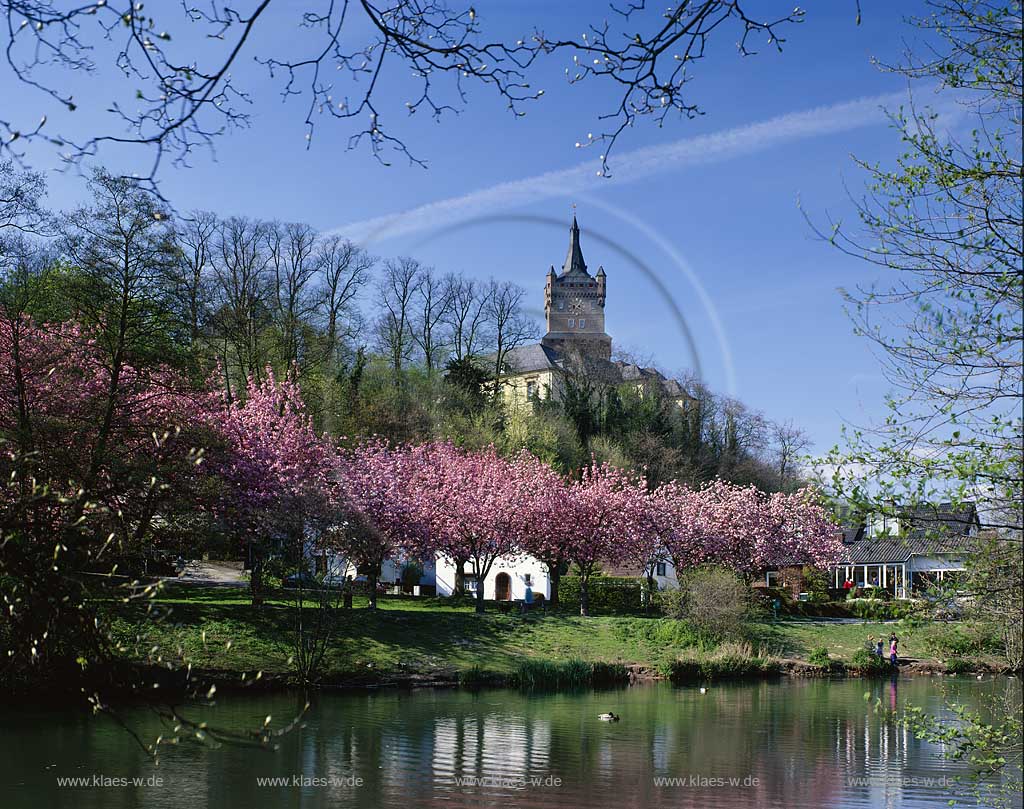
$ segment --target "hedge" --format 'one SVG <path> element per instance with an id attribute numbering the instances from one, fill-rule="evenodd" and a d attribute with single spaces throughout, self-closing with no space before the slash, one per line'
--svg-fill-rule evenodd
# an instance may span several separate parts
<path id="1" fill-rule="evenodd" d="M 643 591 L 647 585 L 643 579 L 631 577 L 617 577 L 600 575 L 591 577 L 589 584 L 589 610 L 592 614 L 603 613 L 634 613 L 643 611 Z M 580 601 L 580 580 L 578 576 L 563 576 L 559 585 L 559 604 L 566 609 L 578 608 Z"/>

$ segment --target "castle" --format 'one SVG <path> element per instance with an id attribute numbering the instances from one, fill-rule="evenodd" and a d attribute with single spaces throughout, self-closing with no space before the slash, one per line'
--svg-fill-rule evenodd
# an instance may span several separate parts
<path id="1" fill-rule="evenodd" d="M 592 381 L 607 385 L 632 384 L 645 390 L 655 386 L 662 395 L 682 405 L 690 398 L 680 382 L 666 377 L 655 369 L 620 360 L 612 360 L 612 338 L 605 332 L 605 309 L 607 297 L 607 274 L 601 265 L 594 276 L 590 274 L 582 252 L 579 227 L 575 215 L 570 228 L 568 252 L 560 274 L 552 264 L 548 272 L 544 292 L 546 333 L 539 343 L 520 346 L 509 351 L 504 358 L 501 380 L 505 402 L 513 407 L 526 405 L 538 399 L 560 399 L 565 389 L 566 375 L 582 374 Z"/>
<path id="2" fill-rule="evenodd" d="M 573 348 L 587 355 L 611 361 L 611 337 L 605 333 L 605 309 L 607 277 L 603 267 L 599 267 L 595 277 L 589 274 L 581 249 L 579 225 L 574 215 L 570 233 L 570 244 L 561 274 L 557 276 L 553 264 L 549 269 L 545 290 L 545 311 L 547 330 L 541 344 L 557 352 Z"/>

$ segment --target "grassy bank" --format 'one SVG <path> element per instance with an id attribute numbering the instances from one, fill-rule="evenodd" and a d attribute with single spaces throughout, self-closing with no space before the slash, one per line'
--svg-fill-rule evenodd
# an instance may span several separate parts
<path id="1" fill-rule="evenodd" d="M 627 665 L 684 679 L 778 673 L 781 661 L 806 661 L 814 649 L 825 646 L 831 659 L 848 666 L 869 637 L 899 633 L 903 656 L 943 667 L 948 660 L 963 670 L 965 662 L 996 667 L 999 660 L 985 651 L 981 633 L 972 627 L 943 624 L 828 623 L 817 621 L 752 622 L 745 631 L 744 646 L 703 644 L 684 623 L 665 618 L 617 616 L 581 617 L 568 614 L 474 614 L 472 606 L 441 599 L 382 598 L 376 611 L 364 609 L 365 600 L 356 599 L 353 610 L 341 612 L 323 666 L 323 682 L 337 684 L 431 681 L 494 682 L 544 687 L 596 684 L 624 679 Z M 291 671 L 293 613 L 285 597 L 268 600 L 260 610 L 252 608 L 243 590 L 174 587 L 160 597 L 156 619 L 139 609 L 110 604 L 116 636 L 127 659 L 137 663 L 183 665 L 225 675 L 260 672 L 274 679 L 286 679 Z"/>

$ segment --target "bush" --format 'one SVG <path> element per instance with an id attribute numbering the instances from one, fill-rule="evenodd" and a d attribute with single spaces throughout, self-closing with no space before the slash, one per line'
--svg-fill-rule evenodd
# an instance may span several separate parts
<path id="1" fill-rule="evenodd" d="M 676 683 L 738 678 L 774 676 L 780 674 L 781 666 L 778 660 L 762 651 L 755 652 L 748 643 L 729 643 L 721 646 L 710 654 L 690 653 L 681 656 L 670 665 L 670 679 Z"/>
<path id="2" fill-rule="evenodd" d="M 804 566 L 801 571 L 804 589 L 810 594 L 810 601 L 819 604 L 827 603 L 830 599 L 829 594 L 829 576 L 822 569 L 809 566 Z"/>
<path id="3" fill-rule="evenodd" d="M 680 588 L 677 596 L 662 600 L 662 607 L 670 617 L 686 620 L 705 640 L 716 640 L 740 634 L 745 620 L 749 615 L 751 607 L 751 594 L 749 586 L 740 576 L 727 569 L 715 567 L 704 567 L 686 571 L 680 578 Z"/>
<path id="4" fill-rule="evenodd" d="M 969 657 L 981 655 L 998 649 L 998 641 L 987 627 L 944 626 L 936 623 L 927 635 L 926 645 L 931 653 L 940 658 L 953 657 Z"/>
<path id="5" fill-rule="evenodd" d="M 638 613 L 643 611 L 643 595 L 644 581 L 638 578 L 597 575 L 592 577 L 589 582 L 589 609 L 592 614 L 604 613 L 621 614 Z M 578 576 L 564 576 L 559 583 L 559 601 L 562 606 L 571 608 L 578 607 L 580 599 L 580 580 Z"/>
<path id="6" fill-rule="evenodd" d="M 829 655 L 828 648 L 824 646 L 820 646 L 813 649 L 808 657 L 808 662 L 813 665 L 825 667 L 830 667 L 832 661 Z"/>
<path id="7" fill-rule="evenodd" d="M 519 665 L 513 677 L 519 687 L 529 689 L 550 689 L 581 688 L 612 685 L 628 682 L 628 672 L 624 665 L 600 662 L 588 662 L 580 660 L 570 660 L 561 662 L 541 660 L 524 660 Z"/>
<path id="8" fill-rule="evenodd" d="M 668 617 L 680 619 L 685 614 L 685 605 L 684 592 L 680 589 L 669 589 L 658 592 L 655 596 L 655 603 L 661 613 Z"/>
<path id="9" fill-rule="evenodd" d="M 887 660 L 874 654 L 865 648 L 857 650 L 852 657 L 849 668 L 862 674 L 887 674 L 892 672 L 892 664 Z"/>
<path id="10" fill-rule="evenodd" d="M 851 616 L 871 621 L 890 620 L 899 620 L 910 616 L 914 610 L 914 606 L 910 602 L 886 601 L 875 599 L 857 598 L 848 600 L 844 605 Z"/>

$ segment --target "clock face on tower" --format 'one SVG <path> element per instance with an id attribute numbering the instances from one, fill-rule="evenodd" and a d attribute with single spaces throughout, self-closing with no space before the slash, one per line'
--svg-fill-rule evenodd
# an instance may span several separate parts
<path id="1" fill-rule="evenodd" d="M 574 296 L 570 298 L 569 307 L 571 311 L 576 313 L 584 311 L 584 302 L 582 298 L 578 296 Z"/>

